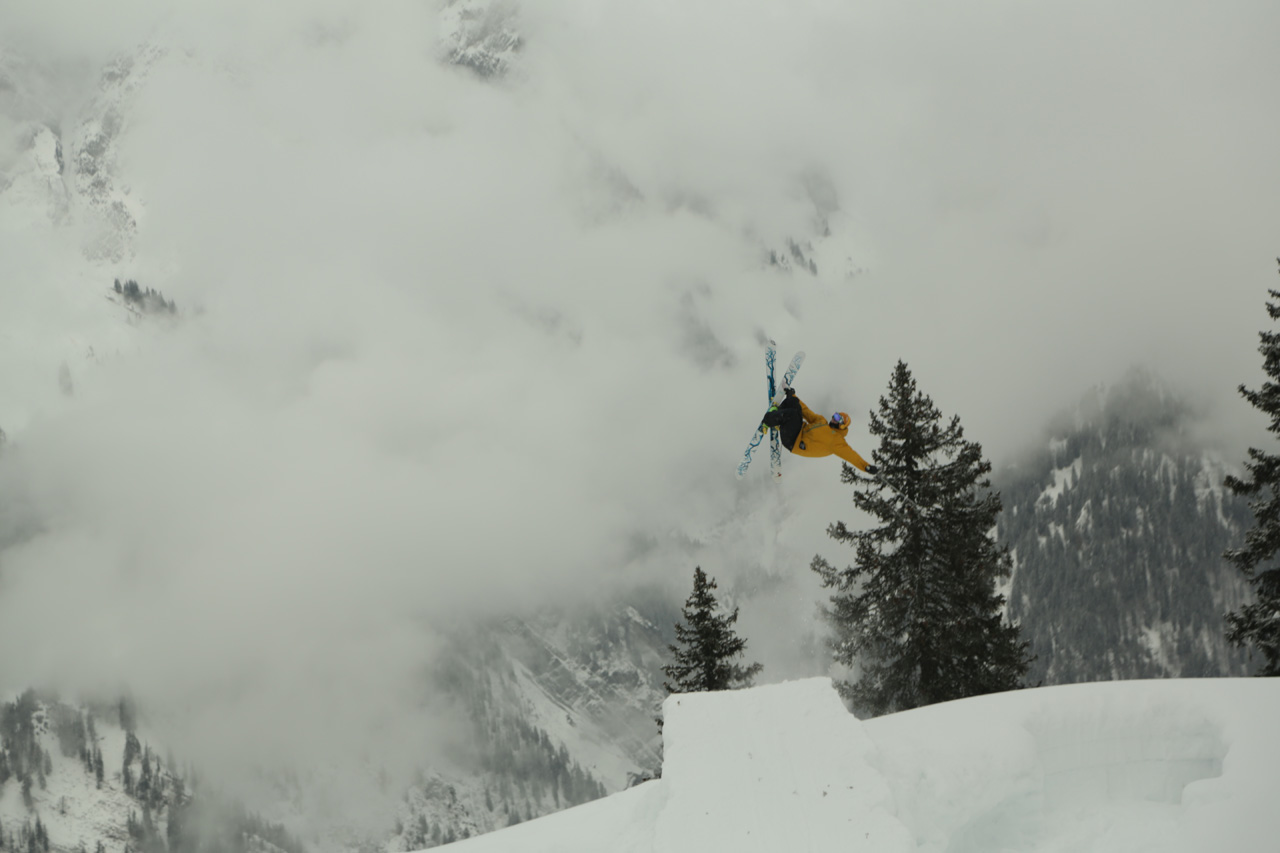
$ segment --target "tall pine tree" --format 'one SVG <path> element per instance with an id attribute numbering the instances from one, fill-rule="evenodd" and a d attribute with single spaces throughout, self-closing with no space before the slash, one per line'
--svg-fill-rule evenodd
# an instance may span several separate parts
<path id="1" fill-rule="evenodd" d="M 966 441 L 957 415 L 943 426 L 941 413 L 918 388 L 908 366 L 900 360 L 891 378 L 888 393 L 870 415 L 868 431 L 881 442 L 873 457 L 880 470 L 878 480 L 862 481 L 848 464 L 843 466 L 842 481 L 869 485 L 854 494 L 855 507 L 879 520 L 879 526 L 855 532 L 839 521 L 827 530 L 832 539 L 855 547 L 855 565 L 839 571 L 818 555 L 810 566 L 833 592 L 826 614 L 835 634 L 830 642 L 835 661 L 859 671 L 855 680 L 837 685 L 859 711 L 874 715 L 1018 687 L 1031 659 L 1016 627 L 1003 622 L 1004 597 L 996 591 L 997 580 L 1011 574 L 1009 549 L 997 546 L 991 535 L 1002 506 L 987 477 L 991 469 L 978 443 Z"/>
<path id="2" fill-rule="evenodd" d="M 1227 476 L 1224 484 L 1238 495 L 1259 496 L 1249 504 L 1255 518 L 1254 526 L 1247 533 L 1243 547 L 1226 551 L 1225 558 L 1242 571 L 1255 593 L 1255 600 L 1236 611 L 1227 613 L 1227 639 L 1236 645 L 1258 651 L 1265 659 L 1257 674 L 1264 676 L 1280 676 L 1280 568 L 1273 559 L 1280 548 L 1280 456 L 1255 448 L 1249 448 L 1248 479 Z M 1269 378 L 1259 390 L 1251 390 L 1242 384 L 1238 390 L 1253 406 L 1270 417 L 1269 431 L 1280 436 L 1280 333 L 1261 331 L 1260 336 L 1264 371 Z M 1272 320 L 1280 319 L 1280 305 L 1267 302 L 1267 313 Z M 1271 297 L 1280 300 L 1280 291 L 1268 290 Z"/>
<path id="3" fill-rule="evenodd" d="M 754 678 L 763 668 L 759 663 L 744 666 L 731 662 L 745 653 L 746 640 L 736 635 L 732 628 L 738 617 L 738 608 L 727 614 L 719 613 L 720 607 L 712 591 L 717 583 L 696 566 L 694 574 L 694 587 L 682 610 L 685 624 L 676 623 L 677 644 L 668 647 L 675 659 L 662 669 L 670 680 L 662 685 L 670 693 L 682 693 L 724 690 L 750 686 Z"/>

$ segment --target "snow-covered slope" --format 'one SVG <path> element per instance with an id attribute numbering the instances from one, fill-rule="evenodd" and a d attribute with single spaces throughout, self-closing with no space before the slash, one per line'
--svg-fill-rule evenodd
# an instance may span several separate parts
<path id="1" fill-rule="evenodd" d="M 303 853 L 303 848 L 278 825 L 271 824 L 198 779 L 191 769 L 181 770 L 173 752 L 153 750 L 150 734 L 137 726 L 136 711 L 128 701 L 87 705 L 68 704 L 50 695 L 27 691 L 9 702 L 0 702 L 0 848 L 10 851 L 49 851 L 166 850 L 170 853 L 185 853 L 214 848 L 233 853 Z"/>
<path id="2" fill-rule="evenodd" d="M 861 722 L 846 712 L 828 680 L 819 678 L 735 692 L 670 697 L 666 706 L 666 761 L 663 778 L 593 803 L 463 843 L 462 851 L 739 851 L 815 850 L 936 851 L 1186 851 L 1268 849 L 1272 834 L 1267 807 L 1280 791 L 1274 769 L 1280 761 L 1280 736 L 1270 722 L 1280 704 L 1280 682 L 1258 679 L 1179 680 L 1082 684 L 979 697 Z"/>

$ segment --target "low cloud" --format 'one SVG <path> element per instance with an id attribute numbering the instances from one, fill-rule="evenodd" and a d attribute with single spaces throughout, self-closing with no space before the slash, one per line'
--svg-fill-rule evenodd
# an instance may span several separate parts
<path id="1" fill-rule="evenodd" d="M 490 82 L 439 62 L 437 22 L 429 4 L 200 3 L 177 9 L 138 0 L 107 16 L 96 4 L 62 8 L 26 6 L 0 12 L 0 30 L 38 66 L 98 61 L 148 41 L 165 51 L 124 102 L 117 180 L 142 204 L 132 262 L 116 267 L 67 260 L 67 232 L 0 234 L 5 299 L 59 343 L 24 349 L 4 411 L 23 413 L 0 464 L 10 544 L 0 555 L 0 687 L 50 681 L 73 690 L 133 689 L 200 749 L 234 762 L 274 750 L 284 759 L 359 730 L 388 755 L 430 750 L 417 691 L 447 619 L 579 595 L 591 598 L 658 575 L 679 587 L 695 565 L 761 596 L 742 614 L 775 678 L 813 667 L 810 556 L 832 553 L 825 526 L 853 514 L 835 462 L 789 459 L 781 483 L 731 476 L 764 402 L 759 330 L 810 356 L 796 384 L 809 405 L 866 420 L 899 357 L 910 363 L 922 388 L 998 460 L 1037 434 L 1050 413 L 1138 362 L 1223 401 L 1225 425 L 1248 421 L 1232 389 L 1257 375 L 1256 332 L 1274 272 L 1277 179 L 1275 4 L 1032 7 L 1000 2 L 922 13 L 894 3 L 701 5 L 556 2 L 514 7 L 526 44 L 508 77 Z M 95 295 L 120 273 L 159 288 L 186 312 L 178 326 L 125 328 Z M 814 270 L 782 273 L 765 259 L 802 244 Z M 70 351 L 75 396 L 56 392 L 57 369 Z"/>

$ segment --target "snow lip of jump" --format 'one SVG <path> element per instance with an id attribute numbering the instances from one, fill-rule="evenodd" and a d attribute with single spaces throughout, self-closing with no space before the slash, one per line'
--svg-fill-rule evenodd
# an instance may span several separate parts
<path id="1" fill-rule="evenodd" d="M 1220 849 L 1266 849 L 1273 832 L 1267 817 L 1280 789 L 1274 769 L 1280 765 L 1280 734 L 1271 722 L 1280 706 L 1280 679 L 1202 679 L 1105 682 L 1030 689 L 949 702 L 864 721 L 849 713 L 828 678 L 812 678 L 744 690 L 672 696 L 664 703 L 664 777 L 599 801 L 465 842 L 465 851 L 700 850 L 773 851 L 792 848 L 894 851 L 943 851 L 1088 849 L 1105 853 L 1148 848 L 1174 853 Z"/>

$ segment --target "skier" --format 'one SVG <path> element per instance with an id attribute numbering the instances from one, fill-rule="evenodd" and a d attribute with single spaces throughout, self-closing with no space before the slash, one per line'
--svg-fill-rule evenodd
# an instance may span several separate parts
<path id="1" fill-rule="evenodd" d="M 846 413 L 840 412 L 833 414 L 829 422 L 806 406 L 796 395 L 793 388 L 784 387 L 785 398 L 780 405 L 769 410 L 762 421 L 761 432 L 770 427 L 778 428 L 782 444 L 795 455 L 819 457 L 835 454 L 863 472 L 873 476 L 878 473 L 877 467 L 868 463 L 845 441 L 851 419 Z"/>

